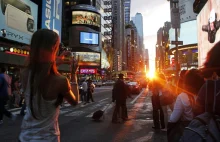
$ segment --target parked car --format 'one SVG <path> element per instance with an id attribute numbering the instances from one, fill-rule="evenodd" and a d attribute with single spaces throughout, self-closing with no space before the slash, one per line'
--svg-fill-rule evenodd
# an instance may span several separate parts
<path id="1" fill-rule="evenodd" d="M 141 88 L 139 84 L 137 83 L 139 82 L 130 82 L 126 84 L 129 86 L 129 87 L 131 94 L 139 94 L 141 92 Z"/>
<path id="2" fill-rule="evenodd" d="M 97 87 L 101 87 L 103 84 L 101 80 L 100 80 L 98 81 L 97 81 L 96 85 Z"/>
<path id="3" fill-rule="evenodd" d="M 107 87 L 108 86 L 114 85 L 115 81 L 111 80 L 107 80 L 105 83 Z"/>
<path id="4" fill-rule="evenodd" d="M 93 80 L 93 84 L 98 87 L 101 87 L 103 85 L 101 80 Z"/>

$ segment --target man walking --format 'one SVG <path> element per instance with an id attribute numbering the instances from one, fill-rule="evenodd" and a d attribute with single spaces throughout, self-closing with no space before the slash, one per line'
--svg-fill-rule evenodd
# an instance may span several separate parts
<path id="1" fill-rule="evenodd" d="M 5 115 L 13 120 L 17 119 L 15 118 L 17 117 L 10 112 L 5 109 L 5 105 L 7 102 L 9 98 L 8 83 L 6 80 L 5 75 L 6 77 L 6 69 L 2 67 L 1 69 L 0 76 L 0 124 L 4 123 L 3 122 L 3 115 Z"/>
<path id="2" fill-rule="evenodd" d="M 124 76 L 123 74 L 119 74 L 119 78 L 118 80 L 115 84 L 112 91 L 112 102 L 115 102 L 116 100 L 116 104 L 113 114 L 112 119 L 112 123 L 120 123 L 120 120 L 117 118 L 121 118 L 123 121 L 127 121 L 128 119 L 126 103 L 127 96 L 131 97 L 130 96 L 129 91 L 126 85 L 123 80 L 123 76 Z"/>

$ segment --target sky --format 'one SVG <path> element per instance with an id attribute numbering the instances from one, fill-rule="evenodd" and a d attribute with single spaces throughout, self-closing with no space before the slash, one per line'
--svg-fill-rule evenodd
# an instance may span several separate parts
<path id="1" fill-rule="evenodd" d="M 150 71 L 154 71 L 155 69 L 155 47 L 157 39 L 157 33 L 158 29 L 164 25 L 164 22 L 169 21 L 170 21 L 170 5 L 168 1 L 166 0 L 131 0 L 131 17 L 134 17 L 137 12 L 141 13 L 143 17 L 143 21 L 144 39 L 145 49 L 146 47 L 149 51 L 149 57 L 150 67 Z"/>

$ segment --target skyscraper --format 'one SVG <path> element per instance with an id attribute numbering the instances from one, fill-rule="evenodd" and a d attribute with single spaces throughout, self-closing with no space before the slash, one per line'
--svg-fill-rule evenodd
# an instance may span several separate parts
<path id="1" fill-rule="evenodd" d="M 125 24 L 128 24 L 130 21 L 130 14 L 131 4 L 131 0 L 126 0 L 124 1 L 125 13 Z"/>
<path id="2" fill-rule="evenodd" d="M 136 13 L 135 17 L 132 18 L 133 21 L 137 29 L 139 36 L 143 38 L 143 17 L 141 13 Z"/>
<path id="3" fill-rule="evenodd" d="M 136 26 L 139 37 L 140 37 L 138 41 L 137 40 L 138 44 L 138 52 L 139 52 L 141 56 L 140 55 L 140 60 L 143 60 L 144 54 L 143 55 L 144 51 L 144 47 L 143 40 L 144 42 L 143 27 L 143 17 L 141 13 L 136 13 L 135 17 L 131 18 L 134 20 L 135 27 Z"/>
<path id="4" fill-rule="evenodd" d="M 125 20 L 124 0 L 112 0 L 113 13 L 112 14 L 113 20 L 112 18 L 113 28 L 113 40 L 114 56 L 113 67 L 114 71 L 121 71 L 122 69 L 122 50 L 124 49 L 125 41 Z"/>

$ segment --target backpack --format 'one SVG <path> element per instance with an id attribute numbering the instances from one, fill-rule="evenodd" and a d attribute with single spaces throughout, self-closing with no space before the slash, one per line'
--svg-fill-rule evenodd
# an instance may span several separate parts
<path id="1" fill-rule="evenodd" d="M 217 95 L 216 88 L 216 80 L 208 80 L 206 83 L 206 87 L 205 112 L 197 116 L 192 120 L 188 126 L 189 127 L 185 127 L 183 134 L 180 140 L 180 142 L 220 142 L 220 116 L 214 115 L 216 103 L 216 93 Z M 209 97 L 211 96 L 208 97 L 208 95 L 213 95 L 213 98 Z M 209 99 L 213 99 L 212 101 Z"/>
<path id="2" fill-rule="evenodd" d="M 104 111 L 103 110 L 99 110 L 95 112 L 94 112 L 92 117 L 95 121 L 99 121 L 102 116 L 103 118 Z"/>

